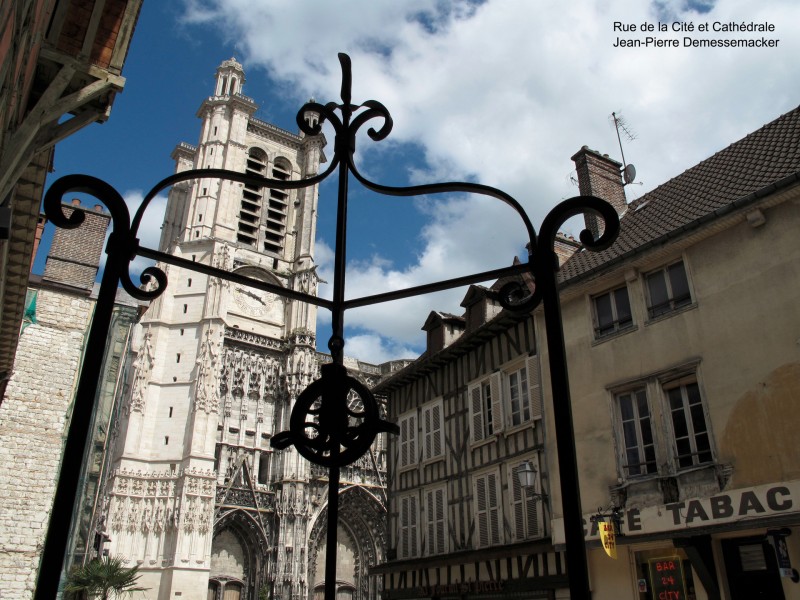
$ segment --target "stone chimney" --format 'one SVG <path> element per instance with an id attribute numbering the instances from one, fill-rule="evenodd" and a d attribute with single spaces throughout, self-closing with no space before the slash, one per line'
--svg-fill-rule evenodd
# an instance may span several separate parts
<path id="1" fill-rule="evenodd" d="M 584 145 L 576 154 L 571 157 L 576 166 L 580 194 L 596 196 L 610 203 L 620 216 L 625 212 L 627 205 L 622 177 L 622 164 L 612 159 L 607 155 L 602 155 Z M 586 227 L 598 238 L 602 232 L 602 222 L 593 214 L 587 213 L 585 217 Z"/>
<path id="2" fill-rule="evenodd" d="M 110 215 L 104 211 L 101 205 L 96 205 L 94 209 L 80 208 L 80 199 L 72 199 L 72 206 L 63 204 L 63 212 L 69 216 L 76 207 L 85 212 L 85 221 L 75 229 L 56 228 L 46 262 L 43 277 L 44 281 L 66 285 L 84 290 L 91 291 L 96 279 L 104 244 L 105 237 L 110 221 Z"/>

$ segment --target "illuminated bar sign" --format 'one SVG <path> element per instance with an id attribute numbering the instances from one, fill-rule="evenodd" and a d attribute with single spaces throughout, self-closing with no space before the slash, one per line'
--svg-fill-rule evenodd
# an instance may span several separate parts
<path id="1" fill-rule="evenodd" d="M 675 556 L 655 559 L 648 560 L 654 600 L 685 600 L 685 585 L 683 571 L 680 557 Z"/>

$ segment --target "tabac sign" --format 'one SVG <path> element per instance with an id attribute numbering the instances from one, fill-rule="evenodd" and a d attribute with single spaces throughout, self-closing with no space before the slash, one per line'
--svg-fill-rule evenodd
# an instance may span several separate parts
<path id="1" fill-rule="evenodd" d="M 800 509 L 800 480 L 782 483 L 726 491 L 710 497 L 689 499 L 674 503 L 622 510 L 621 533 L 627 535 L 648 534 L 710 526 L 756 519 L 763 517 L 795 513 Z M 586 514 L 583 520 L 586 540 L 599 539 L 600 535 L 597 524 L 590 521 L 591 514 Z M 553 519 L 553 532 L 554 544 L 565 544 L 563 519 Z"/>

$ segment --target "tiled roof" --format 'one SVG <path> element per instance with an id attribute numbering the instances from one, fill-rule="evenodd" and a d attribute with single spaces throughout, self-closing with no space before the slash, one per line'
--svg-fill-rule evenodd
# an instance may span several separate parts
<path id="1" fill-rule="evenodd" d="M 631 203 L 622 218 L 620 235 L 611 247 L 601 252 L 582 251 L 575 254 L 561 269 L 561 278 L 568 282 L 618 259 L 635 254 L 651 244 L 668 240 L 730 209 L 765 195 L 778 188 L 800 180 L 800 106 L 727 147 Z"/>

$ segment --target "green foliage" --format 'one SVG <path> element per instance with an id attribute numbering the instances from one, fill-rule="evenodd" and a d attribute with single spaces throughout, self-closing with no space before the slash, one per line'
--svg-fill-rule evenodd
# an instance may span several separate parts
<path id="1" fill-rule="evenodd" d="M 64 589 L 64 597 L 68 600 L 86 600 L 98 598 L 104 600 L 139 591 L 144 591 L 148 588 L 137 587 L 136 583 L 141 575 L 138 571 L 138 565 L 131 568 L 124 568 L 122 559 L 117 557 L 105 557 L 101 559 L 95 559 L 82 566 L 76 566 L 68 575 Z"/>

